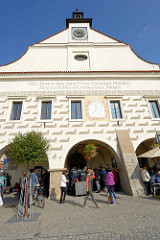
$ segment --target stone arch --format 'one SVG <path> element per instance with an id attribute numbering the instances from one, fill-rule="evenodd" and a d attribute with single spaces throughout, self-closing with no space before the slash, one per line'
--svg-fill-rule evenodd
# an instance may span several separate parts
<path id="1" fill-rule="evenodd" d="M 156 143 L 156 141 L 155 137 L 150 137 L 152 138 L 143 139 L 145 140 L 141 141 L 137 147 L 135 152 L 136 152 L 137 157 L 140 167 L 144 167 L 142 166 L 147 165 L 149 167 L 156 167 L 157 159 L 158 158 L 152 159 L 142 158 L 138 158 L 138 156 L 150 150 L 151 150 L 151 145 L 152 143 Z"/>
<path id="2" fill-rule="evenodd" d="M 12 159 L 10 159 L 8 155 L 9 144 L 5 146 L 1 149 L 0 150 L 0 160 L 3 164 L 4 158 L 7 158 L 8 165 L 6 171 L 7 172 L 12 176 L 11 182 L 11 186 L 14 186 L 17 181 L 19 184 L 19 179 L 20 179 L 22 172 L 27 170 L 27 165 L 23 164 L 19 164 L 15 163 Z M 32 164 L 31 163 L 30 168 L 34 168 L 34 167 L 38 166 L 42 167 L 47 170 L 49 169 L 49 161 L 50 160 L 46 161 L 40 164 Z"/>
<path id="3" fill-rule="evenodd" d="M 136 140 L 136 141 L 134 145 L 135 153 L 137 150 L 137 149 L 141 143 L 149 139 L 154 139 L 155 141 L 155 134 L 151 133 L 153 134 L 149 134 L 146 136 L 145 134 Z"/>
<path id="4" fill-rule="evenodd" d="M 65 159 L 64 166 L 65 168 L 69 168 L 70 167 L 70 161 L 72 158 L 72 156 L 75 156 L 79 154 L 81 155 L 82 165 L 85 165 L 85 160 L 83 159 L 82 161 L 84 146 L 89 143 L 93 143 L 97 146 L 99 147 L 98 152 L 98 156 L 94 158 L 93 159 L 91 162 L 86 161 L 87 167 L 91 167 L 91 168 L 103 166 L 106 167 L 112 167 L 112 159 L 116 159 L 115 160 L 118 166 L 120 165 L 120 160 L 116 152 L 110 145 L 105 142 L 95 139 L 85 139 L 72 145 L 68 151 L 68 152 Z M 77 164 L 75 158 L 75 165 L 81 164 L 81 162 L 77 161 Z M 73 164 L 73 163 L 71 164 L 72 166 Z"/>

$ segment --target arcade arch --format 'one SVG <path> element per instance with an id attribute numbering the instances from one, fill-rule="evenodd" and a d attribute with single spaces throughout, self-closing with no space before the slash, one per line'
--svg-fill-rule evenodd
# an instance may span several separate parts
<path id="1" fill-rule="evenodd" d="M 157 165 L 160 160 L 160 158 L 138 158 L 138 156 L 150 150 L 151 150 L 151 144 L 156 143 L 156 142 L 155 138 L 150 138 L 148 139 L 147 139 L 141 142 L 138 146 L 136 150 L 136 154 L 139 164 L 141 168 L 146 165 L 147 166 L 151 168 L 156 167 L 156 166 L 158 167 Z"/>
<path id="2" fill-rule="evenodd" d="M 6 146 L 0 150 L 0 161 L 3 165 L 4 159 L 7 159 L 7 167 L 6 171 L 12 176 L 11 182 L 11 186 L 14 186 L 17 181 L 19 184 L 19 180 L 22 174 L 22 172 L 27 170 L 28 168 L 29 167 L 25 164 L 19 164 L 15 163 L 12 159 L 9 159 L 8 153 L 9 145 Z M 49 168 L 49 163 L 50 162 L 46 161 L 39 164 L 32 164 L 30 165 L 30 169 L 35 167 L 37 166 L 41 166 L 39 167 L 48 170 Z"/>
<path id="3" fill-rule="evenodd" d="M 106 167 L 111 168 L 113 164 L 118 164 L 119 166 L 120 161 L 117 154 L 112 147 L 104 142 L 98 140 L 92 139 L 88 139 L 77 143 L 70 149 L 66 157 L 64 167 L 70 169 L 73 167 L 78 167 L 82 168 L 85 166 L 87 166 L 89 168 L 93 168 Z M 98 148 L 99 146 L 97 157 L 93 158 L 92 161 L 87 161 L 84 159 L 84 155 L 83 153 L 85 145 L 89 143 L 94 143 Z"/>

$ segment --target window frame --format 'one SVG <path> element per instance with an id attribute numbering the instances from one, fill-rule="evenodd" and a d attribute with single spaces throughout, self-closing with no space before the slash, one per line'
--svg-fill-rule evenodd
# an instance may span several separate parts
<path id="1" fill-rule="evenodd" d="M 12 109 L 10 117 L 11 122 L 12 121 L 20 121 L 21 120 L 21 116 L 22 112 L 23 101 L 13 101 L 12 104 Z M 15 109 L 16 105 L 17 103 L 17 109 Z M 13 118 L 14 116 L 17 117 L 15 119 Z M 21 104 L 21 108 L 20 108 L 20 104 Z M 18 116 L 19 118 L 18 120 L 17 118 Z M 20 109 L 19 111 L 19 107 Z"/>
<path id="2" fill-rule="evenodd" d="M 159 122 L 160 118 L 159 116 L 159 118 L 153 117 L 152 112 L 150 105 L 150 102 L 156 102 L 157 104 L 158 110 L 160 115 L 160 100 L 157 98 L 150 98 L 148 99 L 147 100 L 148 105 L 149 109 L 149 112 L 152 120 L 156 121 L 157 119 Z"/>
<path id="3" fill-rule="evenodd" d="M 56 96 L 51 96 L 53 97 L 42 97 L 37 99 L 39 99 L 38 114 L 38 122 L 44 123 L 45 122 L 53 122 L 53 104 L 55 97 Z M 51 118 L 49 119 L 41 119 L 42 107 L 42 103 L 45 102 L 51 102 Z"/>
<path id="4" fill-rule="evenodd" d="M 81 97 L 76 97 L 68 96 L 69 100 L 69 121 L 72 122 L 83 122 L 84 120 L 84 99 L 83 98 L 85 97 L 79 96 Z M 71 118 L 72 114 L 72 110 L 71 105 L 72 107 L 72 102 L 81 102 L 81 112 L 82 118 L 80 119 L 73 119 Z"/>
<path id="5" fill-rule="evenodd" d="M 41 101 L 41 109 L 40 120 L 44 121 L 45 120 L 46 121 L 51 120 L 52 116 L 52 101 Z M 42 112 L 43 104 L 45 104 L 46 102 L 47 106 L 46 104 L 47 108 L 47 109 L 44 109 L 48 111 L 48 109 L 50 110 L 50 116 L 49 117 L 51 118 L 42 118 Z M 45 114 L 45 117 L 48 117 L 48 112 L 46 116 L 46 112 Z M 50 109 L 49 109 L 48 104 L 50 104 Z"/>
<path id="6" fill-rule="evenodd" d="M 9 109 L 8 113 L 7 122 L 15 123 L 19 123 L 23 121 L 23 115 L 25 104 L 25 99 L 27 99 L 27 97 L 8 97 L 9 105 Z M 20 119 L 18 120 L 13 120 L 11 119 L 13 108 L 13 104 L 18 102 L 22 102 L 22 105 Z"/>
<path id="7" fill-rule="evenodd" d="M 113 121 L 124 121 L 124 113 L 122 105 L 122 100 L 118 98 L 114 97 L 116 98 L 112 98 L 108 99 L 109 112 L 110 116 L 110 120 Z M 118 102 L 119 104 L 120 109 L 121 113 L 121 118 L 113 118 L 112 115 L 111 106 L 111 102 Z"/>

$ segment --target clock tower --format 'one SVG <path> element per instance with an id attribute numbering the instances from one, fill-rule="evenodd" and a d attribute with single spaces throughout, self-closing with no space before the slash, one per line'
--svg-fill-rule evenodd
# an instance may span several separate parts
<path id="1" fill-rule="evenodd" d="M 73 12 L 73 18 L 66 19 L 66 28 L 70 27 L 69 26 L 69 23 L 89 23 L 90 27 L 92 27 L 92 18 L 83 18 L 83 12 L 75 11 L 77 12 Z"/>

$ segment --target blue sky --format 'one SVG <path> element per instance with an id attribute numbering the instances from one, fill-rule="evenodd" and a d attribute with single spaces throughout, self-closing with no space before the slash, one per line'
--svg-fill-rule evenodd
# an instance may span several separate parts
<path id="1" fill-rule="evenodd" d="M 72 13 L 77 8 L 84 13 L 84 17 L 93 19 L 93 28 L 130 45 L 137 54 L 144 59 L 151 62 L 160 64 L 160 0 L 4 0 L 0 0 L 0 65 L 6 64 L 17 59 L 27 50 L 28 46 L 40 41 L 45 38 L 58 32 L 66 28 L 66 18 L 72 18 Z"/>

